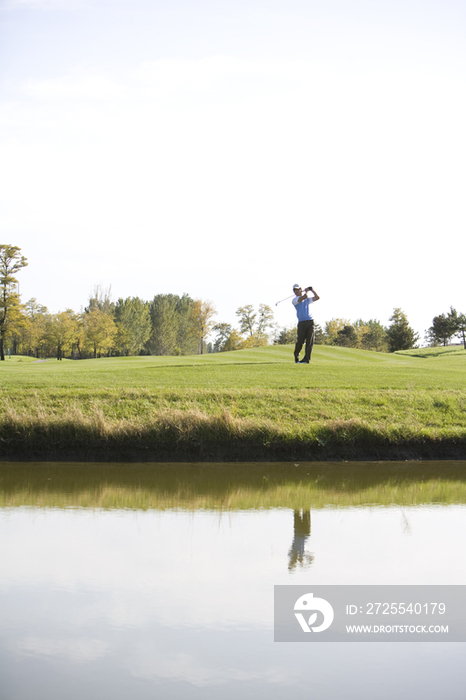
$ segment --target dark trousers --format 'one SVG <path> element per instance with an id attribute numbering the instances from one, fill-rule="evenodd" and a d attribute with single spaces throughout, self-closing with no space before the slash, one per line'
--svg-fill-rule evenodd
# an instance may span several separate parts
<path id="1" fill-rule="evenodd" d="M 314 320 L 308 320 L 306 321 L 299 321 L 297 328 L 297 339 L 294 352 L 295 358 L 298 358 L 304 343 L 305 343 L 305 355 L 304 359 L 308 361 L 310 360 L 314 342 L 315 331 L 314 324 Z"/>

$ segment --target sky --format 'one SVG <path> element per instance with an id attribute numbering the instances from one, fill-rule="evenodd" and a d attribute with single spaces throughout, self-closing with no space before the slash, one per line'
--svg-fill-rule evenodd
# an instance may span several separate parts
<path id="1" fill-rule="evenodd" d="M 30 264 L 18 274 L 23 302 L 33 297 L 53 311 L 84 308 L 96 285 L 111 290 L 112 298 L 135 296 L 148 300 L 161 293 L 184 294 L 214 302 L 218 322 L 237 323 L 236 309 L 246 304 L 270 304 L 280 327 L 296 324 L 292 302 L 275 303 L 292 294 L 293 283 L 314 287 L 321 298 L 315 306 L 315 320 L 374 318 L 386 325 L 395 307 L 401 307 L 422 339 L 434 316 L 454 308 L 465 313 L 464 271 L 466 215 L 466 4 L 461 0 L 151 0 L 0 0 L 0 242 L 19 246 Z"/>

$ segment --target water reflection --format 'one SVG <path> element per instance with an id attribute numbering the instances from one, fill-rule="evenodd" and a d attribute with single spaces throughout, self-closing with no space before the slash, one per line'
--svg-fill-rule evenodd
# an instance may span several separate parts
<path id="1" fill-rule="evenodd" d="M 466 462 L 436 462 L 366 463 L 259 464 L 96 464 L 0 463 L 0 507 L 11 506 L 118 508 L 151 509 L 181 508 L 195 510 L 202 508 L 233 510 L 268 508 L 314 509 L 331 506 L 350 507 L 381 505 L 459 504 L 466 503 Z"/>
<path id="2" fill-rule="evenodd" d="M 298 565 L 303 569 L 308 568 L 314 559 L 313 555 L 306 551 L 306 544 L 311 532 L 311 514 L 309 510 L 295 510 L 293 515 L 294 525 L 294 536 L 290 551 L 288 552 L 289 560 L 288 569 L 292 572 Z"/>
<path id="3" fill-rule="evenodd" d="M 59 700 L 150 698 L 247 698 L 279 700 L 296 693 L 325 698 L 390 699 L 408 687 L 426 699 L 442 696 L 455 700 L 464 697 L 464 646 L 451 644 L 313 645 L 311 657 L 308 645 L 273 643 L 273 585 L 278 584 L 327 584 L 466 583 L 466 463 L 441 464 L 289 465 L 0 465 L 0 610 L 0 679 L 2 700 L 42 699 Z"/>

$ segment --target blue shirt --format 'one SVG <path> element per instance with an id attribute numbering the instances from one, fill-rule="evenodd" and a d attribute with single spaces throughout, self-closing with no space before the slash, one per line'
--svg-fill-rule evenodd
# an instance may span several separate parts
<path id="1" fill-rule="evenodd" d="M 298 301 L 299 297 L 295 296 L 292 301 L 293 305 L 294 305 L 296 310 L 297 316 L 299 322 L 304 321 L 313 320 L 313 316 L 310 307 L 313 302 L 313 298 L 307 298 L 301 302 Z"/>

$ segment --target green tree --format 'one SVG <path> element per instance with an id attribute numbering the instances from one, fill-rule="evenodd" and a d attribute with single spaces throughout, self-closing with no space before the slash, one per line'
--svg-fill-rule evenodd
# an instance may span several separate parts
<path id="1" fill-rule="evenodd" d="M 434 345 L 441 343 L 445 346 L 449 343 L 453 335 L 455 335 L 457 325 L 456 318 L 451 314 L 441 314 L 433 318 L 432 326 L 428 330 L 426 336 L 432 343 Z"/>
<path id="2" fill-rule="evenodd" d="M 261 303 L 257 312 L 254 311 L 253 305 L 249 304 L 238 308 L 236 314 L 239 319 L 239 325 L 241 334 L 246 336 L 243 345 L 245 347 L 256 347 L 268 344 L 268 332 L 275 329 L 273 310 L 268 305 Z"/>
<path id="3" fill-rule="evenodd" d="M 362 349 L 380 352 L 386 352 L 388 348 L 387 339 L 387 334 L 386 330 L 378 320 L 371 319 L 368 321 L 363 323 L 362 331 L 359 337 L 359 347 Z"/>
<path id="4" fill-rule="evenodd" d="M 457 332 L 455 335 L 462 337 L 463 345 L 463 346 L 466 351 L 466 314 L 459 314 L 458 317 L 458 323 Z"/>
<path id="5" fill-rule="evenodd" d="M 20 248 L 9 244 L 0 244 L 0 360 L 5 361 L 4 348 L 5 340 L 10 331 L 13 322 L 18 319 L 19 311 L 19 295 L 17 289 L 18 281 L 15 275 L 24 267 L 28 265 L 27 260 L 24 256 L 20 254 Z"/>
<path id="6" fill-rule="evenodd" d="M 233 328 L 230 324 L 224 323 L 218 323 L 212 329 L 217 335 L 213 347 L 214 352 L 224 352 L 237 350 L 244 346 L 244 340 L 237 330 Z"/>
<path id="7" fill-rule="evenodd" d="M 176 299 L 175 310 L 177 318 L 177 328 L 176 347 L 182 355 L 191 355 L 196 353 L 198 349 L 198 330 L 194 313 L 194 309 L 195 301 L 187 294 L 183 294 L 181 297 L 177 296 Z"/>
<path id="8" fill-rule="evenodd" d="M 458 313 L 453 307 L 450 307 L 449 317 L 450 317 L 455 329 L 453 335 L 462 339 L 464 348 L 466 351 L 466 314 L 462 313 Z"/>
<path id="9" fill-rule="evenodd" d="M 315 336 L 314 340 L 315 344 L 324 344 L 325 340 L 325 335 L 324 331 L 320 325 L 316 323 L 315 326 Z"/>
<path id="10" fill-rule="evenodd" d="M 139 353 L 143 349 L 150 337 L 151 331 L 151 321 L 148 304 L 137 297 L 132 297 L 125 299 L 118 299 L 115 305 L 114 315 L 117 329 L 116 344 L 119 351 L 127 355 L 134 355 Z"/>
<path id="11" fill-rule="evenodd" d="M 86 312 L 75 315 L 76 327 L 73 344 L 73 358 L 75 358 L 75 349 L 80 359 L 88 357 L 90 353 L 89 346 L 87 343 L 85 318 L 87 317 Z"/>
<path id="12" fill-rule="evenodd" d="M 100 285 L 96 285 L 91 296 L 89 297 L 88 305 L 85 309 L 85 312 L 88 312 L 95 308 L 97 308 L 107 314 L 112 314 L 114 310 L 114 304 L 111 299 L 111 284 L 107 289 L 103 289 Z"/>
<path id="13" fill-rule="evenodd" d="M 343 326 L 343 328 L 338 331 L 335 339 L 334 344 L 341 347 L 345 347 L 356 348 L 358 344 L 358 335 L 355 329 L 352 325 L 348 324 Z"/>
<path id="14" fill-rule="evenodd" d="M 28 355 L 32 355 L 36 357 L 40 357 L 42 348 L 45 343 L 45 330 L 47 314 L 47 308 L 39 303 L 35 298 L 31 298 L 24 305 L 26 323 L 22 332 L 22 344 Z"/>
<path id="15" fill-rule="evenodd" d="M 161 294 L 155 296 L 149 304 L 149 311 L 151 319 L 151 334 L 148 342 L 147 347 L 151 354 L 156 355 L 174 355 L 177 345 L 179 322 L 179 317 L 177 311 L 177 303 L 178 297 L 171 294 Z"/>
<path id="16" fill-rule="evenodd" d="M 215 307 L 211 301 L 203 301 L 199 299 L 194 302 L 193 309 L 193 317 L 197 329 L 199 344 L 199 354 L 203 354 L 204 350 L 204 344 L 214 325 L 213 318 L 217 313 Z"/>
<path id="17" fill-rule="evenodd" d="M 413 348 L 418 341 L 419 337 L 410 326 L 406 314 L 399 308 L 395 308 L 392 315 L 389 320 L 391 323 L 388 327 L 387 332 L 388 346 L 389 352 L 393 352 Z"/>
<path id="18" fill-rule="evenodd" d="M 325 339 L 324 341 L 326 345 L 331 345 L 335 344 L 338 332 L 343 329 L 345 325 L 351 325 L 350 321 L 346 319 L 337 318 L 333 318 L 325 323 Z"/>
<path id="19" fill-rule="evenodd" d="M 254 332 L 252 335 L 248 335 L 245 339 L 243 339 L 241 344 L 241 348 L 262 347 L 268 345 L 268 336 L 264 334 L 259 334 L 258 332 Z"/>
<path id="20" fill-rule="evenodd" d="M 240 349 L 243 345 L 243 340 L 241 336 L 237 330 L 233 328 L 232 332 L 226 340 L 223 347 L 223 351 L 234 351 Z"/>
<path id="21" fill-rule="evenodd" d="M 9 327 L 8 336 L 13 355 L 16 355 L 23 352 L 23 338 L 27 323 L 24 306 L 20 304 L 12 309 L 9 322 Z"/>
<path id="22" fill-rule="evenodd" d="M 296 326 L 291 327 L 283 327 L 278 330 L 275 340 L 275 343 L 280 345 L 295 344 L 297 335 Z"/>
<path id="23" fill-rule="evenodd" d="M 48 344 L 54 347 L 57 360 L 62 360 L 63 357 L 67 350 L 71 350 L 72 345 L 74 341 L 77 328 L 77 320 L 75 314 L 71 309 L 67 309 L 66 311 L 47 316 L 45 327 L 45 339 Z"/>
<path id="24" fill-rule="evenodd" d="M 83 317 L 85 332 L 85 345 L 89 350 L 90 348 L 94 358 L 101 353 L 108 353 L 112 347 L 117 333 L 117 328 L 111 315 L 94 305 Z"/>
<path id="25" fill-rule="evenodd" d="M 263 303 L 259 304 L 258 318 L 257 322 L 256 331 L 259 336 L 267 336 L 268 331 L 275 329 L 276 326 L 274 322 L 274 314 L 272 309 L 270 306 Z"/>
<path id="26" fill-rule="evenodd" d="M 248 304 L 237 309 L 236 314 L 239 318 L 240 331 L 242 335 L 253 335 L 255 330 L 255 323 L 256 315 L 252 304 Z"/>
<path id="27" fill-rule="evenodd" d="M 213 346 L 214 352 L 220 352 L 224 351 L 225 344 L 231 335 L 233 328 L 230 324 L 222 322 L 214 325 L 212 330 L 216 335 Z"/>

